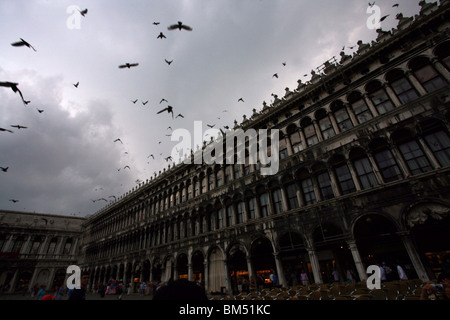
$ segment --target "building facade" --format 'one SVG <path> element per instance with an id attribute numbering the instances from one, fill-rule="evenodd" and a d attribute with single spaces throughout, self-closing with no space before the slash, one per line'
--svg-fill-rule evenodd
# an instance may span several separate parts
<path id="1" fill-rule="evenodd" d="M 7 293 L 28 291 L 30 288 L 44 286 L 48 289 L 63 285 L 66 277 L 66 270 L 69 265 L 77 264 L 80 242 L 82 238 L 82 224 L 86 218 L 73 217 L 45 214 L 0 210 L 0 280 L 1 292 Z"/>
<path id="2" fill-rule="evenodd" d="M 83 234 L 76 263 L 91 273 L 91 285 L 117 278 L 134 285 L 141 281 L 183 278 L 201 281 L 208 292 L 235 292 L 242 278 L 266 278 L 275 271 L 281 285 L 292 285 L 291 275 L 305 271 L 311 283 L 328 282 L 334 269 L 344 281 L 351 270 L 360 281 L 367 278 L 366 267 L 384 262 L 394 267 L 399 263 L 411 278 L 434 279 L 445 267 L 450 251 L 450 180 L 449 89 L 450 77 L 449 2 L 431 3 L 420 1 L 421 12 L 414 17 L 397 16 L 398 27 L 390 31 L 378 30 L 378 38 L 369 44 L 361 42 L 353 57 L 341 52 L 340 60 L 333 58 L 311 72 L 313 78 L 305 84 L 299 80 L 295 91 L 288 88 L 282 98 L 276 97 L 271 106 L 264 103 L 262 109 L 235 125 L 234 129 L 280 129 L 279 150 L 280 166 L 277 175 L 261 176 L 261 163 L 251 164 L 247 141 L 244 164 L 178 164 L 157 175 L 85 220 L 82 225 Z M 211 144 L 223 143 L 219 138 Z"/>

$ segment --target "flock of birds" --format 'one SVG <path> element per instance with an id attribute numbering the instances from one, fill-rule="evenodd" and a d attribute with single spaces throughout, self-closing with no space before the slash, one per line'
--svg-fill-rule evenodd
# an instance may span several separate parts
<path id="1" fill-rule="evenodd" d="M 10 88 L 14 93 L 18 93 L 24 105 L 27 106 L 31 101 L 25 99 L 24 95 L 18 87 L 20 83 L 7 81 L 0 81 L 0 87 Z M 175 117 L 174 107 L 170 105 L 167 99 L 162 98 L 158 104 L 166 103 L 167 105 L 161 108 L 156 114 L 170 114 L 172 119 L 184 118 L 184 114 L 178 113 Z M 193 28 L 179 21 L 178 22 L 167 27 L 167 30 L 192 31 Z M 35 47 L 25 40 L 19 37 L 19 41 L 11 43 L 11 46 L 16 47 L 26 47 L 36 52 Z M 129 69 L 139 67 L 139 62 L 126 62 L 118 66 L 119 69 Z M 12 128 L 16 128 L 18 130 L 27 129 L 27 127 L 19 124 L 9 126 Z M 14 131 L 10 129 L 0 127 L 0 132 L 14 133 Z M 91 199 L 92 202 L 103 201 L 108 202 L 108 199 L 103 197 L 96 199 Z M 79 10 L 81 16 L 86 17 L 89 9 Z M 166 35 L 162 32 L 157 35 L 157 39 L 167 39 Z M 164 157 L 163 158 L 166 162 L 173 161 L 172 156 Z M 1 171 L 6 173 L 9 169 L 9 167 L 0 167 Z M 119 172 L 122 169 L 131 169 L 129 165 L 126 165 L 118 169 Z M 170 66 L 174 61 L 165 59 L 165 63 Z M 380 22 L 384 21 L 390 15 L 386 15 L 380 18 Z M 146 106 L 149 101 L 147 100 L 141 100 L 142 105 Z M 149 154 L 146 159 L 151 158 L 155 160 L 154 154 Z M 14 203 L 19 202 L 19 199 L 11 199 L 8 200 Z M 272 75 L 272 78 L 279 78 L 278 72 Z M 243 103 L 246 101 L 241 97 L 236 101 Z M 135 105 L 139 100 L 138 98 L 130 101 Z M 214 128 L 217 124 L 206 124 L 210 128 Z M 122 139 L 118 138 L 113 143 L 119 142 L 123 144 Z M 80 82 L 72 84 L 75 88 L 79 87 Z M 44 113 L 43 109 L 36 108 L 39 113 Z M 117 196 L 112 195 L 108 197 L 116 200 Z M 369 7 L 373 7 L 375 4 L 375 0 L 373 3 L 369 3 Z M 223 129 L 230 130 L 229 126 L 223 126 Z M 160 22 L 153 22 L 153 25 L 158 26 Z M 282 66 L 284 67 L 288 64 L 282 61 Z M 139 179 L 135 183 L 140 183 L 143 181 Z M 398 7 L 398 4 L 395 4 L 391 7 Z M 224 134 L 224 131 L 220 128 L 221 133 Z M 224 110 L 221 112 L 228 112 L 228 110 Z M 164 156 L 161 152 L 159 156 Z M 168 130 L 172 129 L 169 125 Z M 171 136 L 169 133 L 165 136 Z M 158 144 L 163 143 L 160 140 Z M 350 47 L 348 48 L 352 49 L 355 47 Z M 308 76 L 306 73 L 304 77 Z"/>

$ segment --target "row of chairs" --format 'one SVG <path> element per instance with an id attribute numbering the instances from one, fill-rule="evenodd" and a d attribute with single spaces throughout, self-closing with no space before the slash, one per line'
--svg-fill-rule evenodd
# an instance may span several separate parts
<path id="1" fill-rule="evenodd" d="M 381 289 L 368 289 L 366 282 L 350 283 L 316 284 L 305 286 L 298 286 L 283 288 L 269 288 L 256 291 L 251 291 L 250 293 L 242 292 L 233 296 L 217 296 L 210 298 L 216 300 L 419 300 L 423 283 L 420 279 L 402 280 L 382 283 Z"/>

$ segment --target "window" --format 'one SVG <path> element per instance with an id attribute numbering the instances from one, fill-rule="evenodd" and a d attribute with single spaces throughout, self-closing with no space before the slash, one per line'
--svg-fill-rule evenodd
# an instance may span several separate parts
<path id="1" fill-rule="evenodd" d="M 200 180 L 199 182 L 198 180 L 194 182 L 194 197 L 198 196 L 199 195 L 200 185 Z"/>
<path id="2" fill-rule="evenodd" d="M 15 242 L 14 240 L 13 246 L 11 252 L 14 252 L 19 253 L 22 247 L 24 241 L 23 237 L 16 237 Z"/>
<path id="3" fill-rule="evenodd" d="M 378 184 L 376 177 L 373 171 L 372 167 L 368 158 L 360 158 L 362 159 L 355 160 L 354 163 L 355 169 L 358 175 L 360 183 L 361 183 L 361 187 L 363 190 L 371 188 L 377 186 Z"/>
<path id="4" fill-rule="evenodd" d="M 210 230 L 213 231 L 216 229 L 216 216 L 215 212 L 211 212 L 210 215 Z"/>
<path id="5" fill-rule="evenodd" d="M 388 149 L 377 152 L 373 155 L 381 172 L 381 174 L 385 182 L 391 182 L 402 178 L 402 175 L 392 154 Z"/>
<path id="6" fill-rule="evenodd" d="M 403 77 L 391 83 L 392 87 L 392 88 L 402 103 L 405 104 L 415 100 L 419 97 L 417 93 L 406 78 L 404 77 Z"/>
<path id="7" fill-rule="evenodd" d="M 326 200 L 334 198 L 334 194 L 332 188 L 331 181 L 328 172 L 325 172 L 318 174 L 317 177 L 319 188 L 322 195 L 322 200 Z"/>
<path id="8" fill-rule="evenodd" d="M 268 194 L 266 193 L 264 193 L 259 196 L 260 203 L 260 207 L 261 217 L 267 217 L 269 214 L 269 203 Z"/>
<path id="9" fill-rule="evenodd" d="M 244 222 L 244 204 L 241 200 L 240 202 L 238 202 L 236 206 L 237 210 L 237 219 L 236 223 L 239 224 Z"/>
<path id="10" fill-rule="evenodd" d="M 352 103 L 352 107 L 356 117 L 357 117 L 359 124 L 361 124 L 373 118 L 372 114 L 368 108 L 363 98 L 360 99 Z"/>
<path id="11" fill-rule="evenodd" d="M 412 140 L 411 141 L 397 145 L 404 158 L 412 174 L 414 175 L 430 171 L 432 170 L 431 165 L 416 141 Z"/>
<path id="12" fill-rule="evenodd" d="M 296 183 L 293 183 L 286 186 L 286 190 L 288 201 L 289 208 L 290 210 L 298 208 L 299 206 L 297 195 L 297 188 L 295 184 Z"/>
<path id="13" fill-rule="evenodd" d="M 326 116 L 320 120 L 319 121 L 319 126 L 322 133 L 323 139 L 325 140 L 332 137 L 336 135 L 336 134 L 332 125 L 331 121 L 328 116 Z"/>
<path id="14" fill-rule="evenodd" d="M 304 132 L 306 140 L 308 146 L 311 146 L 318 143 L 319 141 L 317 135 L 315 131 L 314 125 L 311 123 L 304 128 Z"/>
<path id="15" fill-rule="evenodd" d="M 223 185 L 222 181 L 223 183 L 222 174 L 223 176 L 222 171 L 223 170 L 220 170 L 216 172 L 216 179 L 217 187 L 221 187 Z"/>
<path id="16" fill-rule="evenodd" d="M 424 138 L 426 142 L 442 167 L 450 166 L 450 139 L 447 133 L 441 130 L 430 134 L 427 134 Z"/>
<path id="17" fill-rule="evenodd" d="M 226 217 L 225 217 L 226 219 L 225 224 L 226 222 L 226 226 L 232 226 L 233 207 L 231 206 L 233 205 L 228 205 L 226 208 Z"/>
<path id="18" fill-rule="evenodd" d="M 223 214 L 224 216 L 224 212 L 223 208 L 221 208 L 217 211 L 218 227 L 220 229 L 224 227 L 224 222 L 223 218 L 224 220 Z"/>
<path id="19" fill-rule="evenodd" d="M 286 138 L 282 137 L 280 137 L 279 144 L 279 150 L 280 158 L 281 160 L 286 158 L 288 157 L 288 153 L 287 146 Z"/>
<path id="20" fill-rule="evenodd" d="M 241 177 L 241 164 L 234 164 L 234 178 L 237 179 Z"/>
<path id="21" fill-rule="evenodd" d="M 341 132 L 345 132 L 345 131 L 350 129 L 353 128 L 353 125 L 350 118 L 348 113 L 344 106 L 341 109 L 337 110 L 334 114 L 336 121 Z"/>
<path id="22" fill-rule="evenodd" d="M 227 165 L 225 169 L 225 183 L 228 183 L 232 181 L 232 167 L 231 165 Z"/>
<path id="23" fill-rule="evenodd" d="M 276 189 L 272 191 L 272 195 L 274 208 L 275 214 L 279 214 L 283 212 L 282 201 L 281 189 Z"/>
<path id="24" fill-rule="evenodd" d="M 426 90 L 429 94 L 430 93 L 446 86 L 447 86 L 447 84 L 443 79 L 435 70 L 431 65 L 427 65 L 414 72 L 415 75 Z"/>
<path id="25" fill-rule="evenodd" d="M 307 205 L 315 203 L 316 199 L 314 189 L 313 183 L 311 178 L 307 178 L 301 181 L 302 192 L 304 197 L 305 203 Z"/>
<path id="26" fill-rule="evenodd" d="M 386 93 L 384 89 L 380 89 L 370 94 L 371 95 L 371 99 L 377 110 L 379 114 L 383 114 L 395 108 L 393 104 Z"/>
<path id="27" fill-rule="evenodd" d="M 214 188 L 214 176 L 211 174 L 209 174 L 208 177 L 208 187 L 209 189 L 207 190 L 213 190 Z"/>
<path id="28" fill-rule="evenodd" d="M 346 163 L 335 168 L 337 179 L 339 183 L 341 192 L 343 195 L 351 193 L 356 191 L 356 187 L 353 180 L 352 176 L 348 167 Z"/>
<path id="29" fill-rule="evenodd" d="M 255 219 L 256 218 L 255 205 L 255 201 L 256 201 L 254 197 L 253 197 L 248 200 L 248 207 L 249 211 L 248 213 L 249 217 L 247 218 L 251 219 Z"/>
<path id="30" fill-rule="evenodd" d="M 302 146 L 300 133 L 297 131 L 290 135 L 290 139 L 292 147 L 294 153 L 296 153 L 303 150 L 303 146 Z"/>
<path id="31" fill-rule="evenodd" d="M 52 238 L 48 246 L 47 250 L 47 254 L 54 254 L 55 252 L 57 241 L 57 239 L 56 238 Z"/>
<path id="32" fill-rule="evenodd" d="M 207 190 L 206 191 L 207 185 L 207 177 L 203 177 L 201 181 L 201 193 L 204 194 Z"/>

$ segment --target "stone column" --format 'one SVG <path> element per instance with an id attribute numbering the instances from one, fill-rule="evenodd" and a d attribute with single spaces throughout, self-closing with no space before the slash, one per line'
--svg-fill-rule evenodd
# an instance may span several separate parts
<path id="1" fill-rule="evenodd" d="M 207 293 L 209 289 L 209 268 L 208 259 L 205 259 L 204 266 L 204 270 L 203 279 L 202 279 L 204 284 L 204 288 Z"/>
<path id="2" fill-rule="evenodd" d="M 319 284 L 323 283 L 322 276 L 321 277 L 320 267 L 318 259 L 316 252 L 314 248 L 308 248 L 307 250 L 309 257 L 312 269 L 314 280 L 315 283 Z"/>
<path id="3" fill-rule="evenodd" d="M 304 151 L 308 146 L 307 145 L 307 144 L 305 135 L 303 129 L 299 127 L 298 130 L 300 134 L 301 139 L 301 143 Z"/>
<path id="4" fill-rule="evenodd" d="M 351 160 L 347 160 L 347 165 L 349 169 L 351 175 L 357 191 L 361 191 L 362 189 L 361 184 L 359 180 L 358 174 L 357 174 L 355 169 Z"/>
<path id="5" fill-rule="evenodd" d="M 348 114 L 353 124 L 353 126 L 355 126 L 359 125 L 359 122 L 355 114 L 351 104 L 347 103 L 345 103 L 344 106 L 345 107 Z"/>
<path id="6" fill-rule="evenodd" d="M 17 268 L 14 273 L 13 277 L 10 281 L 10 287 L 8 291 L 8 293 L 12 293 L 14 292 L 17 281 L 17 279 L 19 271 Z M 31 287 L 32 286 L 29 286 L 29 290 Z"/>
<path id="7" fill-rule="evenodd" d="M 188 279 L 189 281 L 193 281 L 193 267 L 192 263 L 188 263 Z"/>
<path id="8" fill-rule="evenodd" d="M 421 146 L 425 152 L 426 156 L 430 159 L 431 164 L 434 169 L 438 169 L 442 167 L 432 151 L 429 147 L 428 145 L 421 136 L 416 136 Z"/>
<path id="9" fill-rule="evenodd" d="M 341 195 L 341 190 L 340 192 L 339 184 L 334 171 L 332 168 L 328 168 L 328 170 L 327 170 L 330 177 L 331 184 L 333 192 L 335 196 L 336 197 L 337 197 Z"/>
<path id="10" fill-rule="evenodd" d="M 283 210 L 284 212 L 289 211 L 289 203 L 285 189 L 285 188 L 281 183 L 280 185 L 281 194 L 282 204 Z"/>
<path id="11" fill-rule="evenodd" d="M 228 294 L 232 294 L 232 289 L 228 266 L 227 261 L 225 258 L 223 261 L 224 265 L 225 275 L 224 274 L 225 278 L 226 288 Z"/>
<path id="12" fill-rule="evenodd" d="M 416 272 L 419 278 L 420 279 L 425 282 L 430 281 L 430 279 L 423 264 L 417 251 L 411 239 L 411 234 L 410 236 L 409 230 L 408 232 L 404 232 L 400 233 L 400 236 L 407 252 L 413 265 Z"/>
<path id="13" fill-rule="evenodd" d="M 431 61 L 433 65 L 441 76 L 449 82 L 450 82 L 450 73 L 441 63 L 437 58 L 432 58 Z"/>
<path id="14" fill-rule="evenodd" d="M 255 273 L 253 265 L 251 260 L 251 256 L 247 256 L 246 258 L 247 262 L 247 266 L 249 274 L 249 281 L 252 276 L 253 278 L 256 283 L 256 273 Z"/>
<path id="15" fill-rule="evenodd" d="M 418 91 L 420 96 L 426 95 L 427 93 L 426 89 L 425 89 L 416 77 L 411 71 L 406 71 L 405 73 L 409 81 L 412 83 L 413 87 L 414 88 Z"/>
<path id="16" fill-rule="evenodd" d="M 54 295 L 53 294 L 53 280 L 55 276 L 56 270 L 54 267 L 53 268 L 49 268 L 49 277 L 45 285 L 46 285 L 46 289 L 47 293 Z"/>
<path id="17" fill-rule="evenodd" d="M 283 287 L 286 287 L 287 285 L 286 279 L 284 274 L 284 270 L 282 264 L 282 263 L 279 257 L 279 253 L 278 252 L 274 252 L 276 253 L 273 253 L 275 261 L 277 272 L 279 284 Z"/>
<path id="18" fill-rule="evenodd" d="M 373 116 L 374 117 L 380 116 L 379 115 L 378 111 L 372 101 L 368 96 L 367 94 L 363 94 L 363 98 L 370 111 L 372 112 Z"/>
<path id="19" fill-rule="evenodd" d="M 354 261 L 359 277 L 361 281 L 366 281 L 367 279 L 367 275 L 366 270 L 361 259 L 359 252 L 357 248 L 356 241 L 354 240 L 348 240 L 347 243 L 349 245 Z"/>
<path id="20" fill-rule="evenodd" d="M 400 107 L 403 105 L 399 98 L 397 96 L 392 88 L 389 83 L 384 83 L 383 86 L 388 96 L 395 106 L 396 107 Z"/>
<path id="21" fill-rule="evenodd" d="M 323 137 L 322 133 L 318 124 L 317 120 L 313 119 L 315 120 L 312 120 L 313 125 L 316 132 L 316 134 L 320 143 L 321 142 L 324 140 Z"/>

